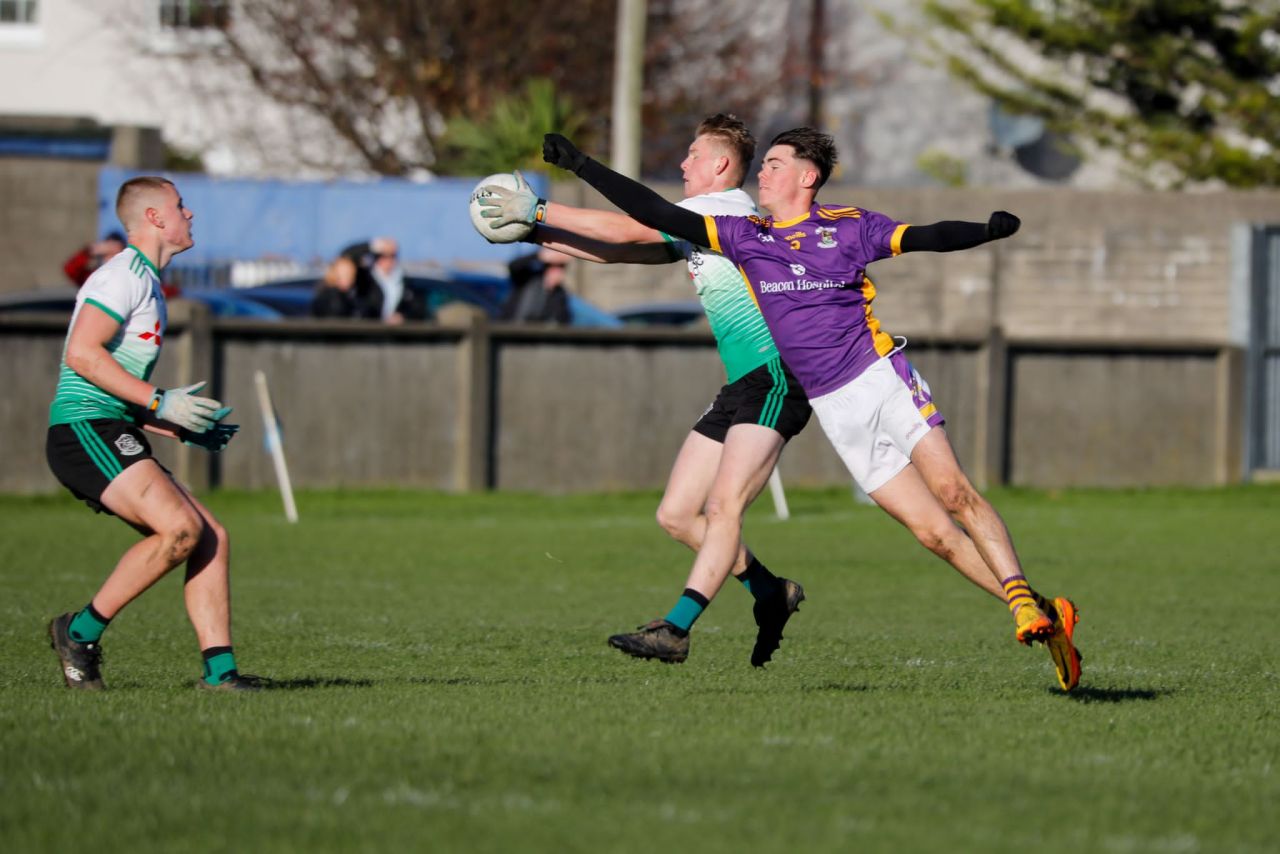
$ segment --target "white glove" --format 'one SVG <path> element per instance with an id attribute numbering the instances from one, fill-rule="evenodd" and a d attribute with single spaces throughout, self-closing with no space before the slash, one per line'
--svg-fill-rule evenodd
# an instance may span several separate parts
<path id="1" fill-rule="evenodd" d="M 540 208 L 545 209 L 546 200 L 538 198 L 532 190 L 523 175 L 517 170 L 513 174 L 517 182 L 517 188 L 512 190 L 497 184 L 486 185 L 483 189 L 488 191 L 488 197 L 481 199 L 479 203 L 482 209 L 481 216 L 490 220 L 489 227 L 495 229 L 514 223 L 534 224 L 540 220 L 538 213 Z"/>
<path id="2" fill-rule="evenodd" d="M 200 397 L 193 394 L 205 388 L 206 382 L 202 381 L 188 386 L 169 390 L 156 389 L 148 408 L 161 420 L 174 424 L 196 434 L 204 433 L 218 420 L 229 412 L 219 412 L 224 408 L 220 402 L 210 398 Z"/>

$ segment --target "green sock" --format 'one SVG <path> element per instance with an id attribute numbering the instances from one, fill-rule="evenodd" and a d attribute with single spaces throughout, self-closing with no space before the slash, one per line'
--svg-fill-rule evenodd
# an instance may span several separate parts
<path id="1" fill-rule="evenodd" d="M 665 618 L 670 623 L 686 634 L 691 627 L 709 603 L 708 599 L 697 591 L 690 589 L 685 589 L 681 597 Z"/>
<path id="2" fill-rule="evenodd" d="M 68 628 L 68 633 L 72 640 L 81 643 L 97 643 L 110 622 L 110 618 L 103 617 L 90 603 L 73 618 Z"/>
<path id="3" fill-rule="evenodd" d="M 238 674 L 235 658 L 230 646 L 214 647 L 203 650 L 204 666 L 203 680 L 210 685 L 217 685 L 229 679 Z"/>
<path id="4" fill-rule="evenodd" d="M 779 578 L 774 575 L 753 555 L 751 560 L 746 569 L 741 575 L 735 576 L 747 589 L 756 601 L 767 599 L 774 595 L 779 588 Z"/>

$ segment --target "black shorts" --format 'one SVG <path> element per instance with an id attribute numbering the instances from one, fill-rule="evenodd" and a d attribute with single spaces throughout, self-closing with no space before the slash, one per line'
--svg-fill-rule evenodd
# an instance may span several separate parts
<path id="1" fill-rule="evenodd" d="M 47 434 L 46 455 L 50 468 L 62 485 L 96 511 L 110 513 L 101 503 L 101 495 L 111 481 L 132 464 L 152 458 L 152 450 L 142 428 L 126 421 L 113 419 L 94 419 L 50 426 Z"/>
<path id="2" fill-rule="evenodd" d="M 811 416 L 811 408 L 806 395 L 790 370 L 780 358 L 775 358 L 735 381 L 722 387 L 715 400 L 693 427 L 694 431 L 722 444 L 730 427 L 739 424 L 756 424 L 773 429 L 787 440 L 798 434 L 805 426 Z"/>

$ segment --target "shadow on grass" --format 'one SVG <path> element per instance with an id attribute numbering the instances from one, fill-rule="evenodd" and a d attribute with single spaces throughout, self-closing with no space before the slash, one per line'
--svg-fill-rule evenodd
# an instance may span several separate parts
<path id="1" fill-rule="evenodd" d="M 310 678 L 282 679 L 273 679 L 263 687 L 267 690 L 300 690 L 353 687 L 358 688 L 374 687 L 375 681 L 368 679 L 353 679 L 342 677 L 312 677 Z"/>
<path id="2" fill-rule="evenodd" d="M 825 692 L 862 693 L 872 690 L 869 686 L 864 684 L 844 683 L 829 681 L 828 682 L 818 683 L 801 686 L 799 690 L 812 693 Z"/>
<path id="3" fill-rule="evenodd" d="M 1069 699 L 1081 703 L 1119 703 L 1137 701 L 1152 701 L 1176 693 L 1171 689 L 1117 689 L 1093 687 L 1086 686 L 1077 688 L 1065 696 Z M 1050 689 L 1051 693 L 1062 695 L 1063 692 L 1057 689 Z"/>
<path id="4" fill-rule="evenodd" d="M 501 685 L 532 685 L 540 681 L 532 676 L 524 676 L 497 677 L 455 676 L 446 677 L 426 676 L 412 677 L 404 681 L 414 684 L 441 686 L 464 686 L 471 687 Z"/>

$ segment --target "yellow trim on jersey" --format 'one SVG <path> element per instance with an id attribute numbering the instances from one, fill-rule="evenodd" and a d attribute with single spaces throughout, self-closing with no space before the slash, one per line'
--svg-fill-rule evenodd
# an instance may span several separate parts
<path id="1" fill-rule="evenodd" d="M 704 215 L 704 219 L 708 237 L 709 247 L 713 252 L 723 254 L 719 239 L 718 232 L 713 215 Z"/>
<path id="2" fill-rule="evenodd" d="M 896 346 L 893 338 L 882 330 L 879 322 L 872 313 L 871 304 L 876 295 L 876 287 L 870 278 L 864 274 L 864 281 L 861 291 L 864 298 L 864 314 L 867 326 L 873 338 L 873 345 L 878 355 L 887 356 Z"/>
<path id="3" fill-rule="evenodd" d="M 777 229 L 782 228 L 787 228 L 804 221 L 810 217 L 810 212 L 805 212 L 805 213 L 790 220 L 783 221 L 773 220 L 770 227 Z"/>
<path id="4" fill-rule="evenodd" d="M 744 285 L 757 309 L 758 311 L 760 309 L 758 298 L 754 290 L 750 285 L 750 281 L 744 269 L 741 265 L 737 265 L 737 269 L 742 277 Z"/>
<path id="5" fill-rule="evenodd" d="M 937 406 L 932 402 L 918 409 L 922 417 L 926 418 L 930 417 L 937 412 Z"/>
<path id="6" fill-rule="evenodd" d="M 819 218 L 830 220 L 835 220 L 843 218 L 861 219 L 863 211 L 857 207 L 829 208 L 819 208 L 818 214 Z"/>
<path id="7" fill-rule="evenodd" d="M 895 230 L 891 239 L 891 251 L 894 258 L 902 253 L 901 245 L 902 237 L 906 229 L 910 227 L 908 223 L 899 225 Z"/>

